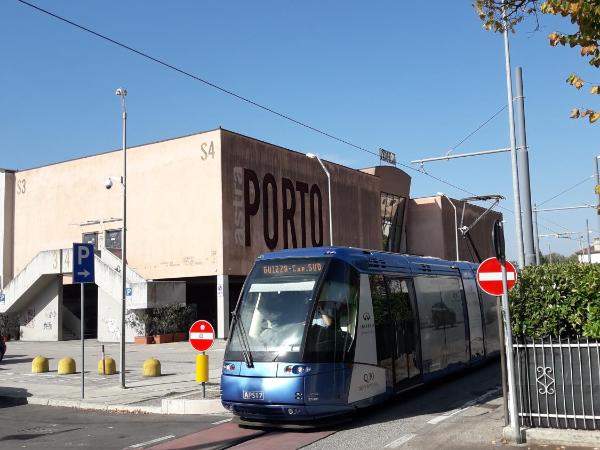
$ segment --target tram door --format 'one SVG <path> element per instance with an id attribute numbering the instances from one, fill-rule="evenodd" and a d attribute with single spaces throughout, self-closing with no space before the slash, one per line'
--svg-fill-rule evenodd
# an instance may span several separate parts
<path id="1" fill-rule="evenodd" d="M 400 390 L 418 380 L 421 374 L 419 358 L 418 331 L 415 313 L 414 297 L 411 293 L 411 281 L 404 278 L 386 277 L 388 292 L 389 311 L 394 333 L 394 357 L 393 368 L 395 389 Z"/>

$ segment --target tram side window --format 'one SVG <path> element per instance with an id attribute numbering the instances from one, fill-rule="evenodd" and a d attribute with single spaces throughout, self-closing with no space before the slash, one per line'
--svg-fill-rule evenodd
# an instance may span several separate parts
<path id="1" fill-rule="evenodd" d="M 369 278 L 370 284 L 376 335 L 376 345 L 378 365 L 387 369 L 391 370 L 393 361 L 394 349 L 393 350 L 394 342 L 393 335 L 394 329 L 394 325 L 391 320 L 384 277 L 380 275 L 371 275 Z"/>
<path id="2" fill-rule="evenodd" d="M 305 353 L 305 360 L 312 362 L 337 362 L 353 359 L 354 344 L 358 311 L 359 283 L 359 276 L 355 269 L 342 261 L 332 260 L 319 295 L 314 315 L 309 328 Z"/>
<path id="3" fill-rule="evenodd" d="M 443 276 L 419 276 L 414 278 L 414 282 L 418 303 L 421 334 L 423 373 L 441 370 L 454 363 L 467 362 L 467 349 L 468 343 L 465 330 L 461 288 L 459 278 Z"/>
<path id="4" fill-rule="evenodd" d="M 480 295 L 483 308 L 483 312 L 485 331 L 485 346 L 486 354 L 489 355 L 500 350 L 500 341 L 498 323 L 498 302 L 497 297 L 488 294 L 478 289 Z"/>

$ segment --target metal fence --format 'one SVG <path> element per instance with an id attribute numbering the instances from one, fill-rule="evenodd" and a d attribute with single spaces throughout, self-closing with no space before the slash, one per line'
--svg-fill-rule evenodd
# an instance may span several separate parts
<path id="1" fill-rule="evenodd" d="M 519 413 L 522 426 L 534 427 L 600 430 L 600 341 L 586 338 L 570 339 L 545 338 L 539 339 L 520 337 L 513 341 L 515 362 Z"/>

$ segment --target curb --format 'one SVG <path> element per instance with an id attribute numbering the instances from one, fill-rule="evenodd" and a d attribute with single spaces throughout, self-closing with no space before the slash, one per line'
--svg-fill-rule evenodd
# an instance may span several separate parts
<path id="1" fill-rule="evenodd" d="M 60 407 L 106 411 L 155 414 L 162 414 L 162 407 L 144 406 L 134 406 L 118 404 L 114 405 L 81 401 L 62 400 L 37 397 L 27 397 L 27 403 L 36 405 Z"/>
<path id="2" fill-rule="evenodd" d="M 215 399 L 201 399 L 197 400 L 183 399 L 162 399 L 162 413 L 167 414 L 232 414 L 228 410 L 223 407 L 220 398 Z"/>
<path id="3" fill-rule="evenodd" d="M 112 412 L 123 412 L 130 413 L 182 415 L 230 415 L 231 413 L 221 405 L 221 398 L 204 400 L 174 399 L 162 399 L 162 406 L 137 406 L 122 404 L 113 404 L 86 402 L 85 400 L 63 400 L 32 396 L 33 397 L 23 397 L 24 403 L 35 405 L 72 408 Z"/>
<path id="4" fill-rule="evenodd" d="M 600 447 L 600 431 L 588 430 L 560 429 L 544 428 L 520 428 L 526 444 L 576 446 L 581 446 Z M 512 436 L 512 427 L 503 427 L 503 436 L 509 442 L 514 444 L 514 440 Z"/>

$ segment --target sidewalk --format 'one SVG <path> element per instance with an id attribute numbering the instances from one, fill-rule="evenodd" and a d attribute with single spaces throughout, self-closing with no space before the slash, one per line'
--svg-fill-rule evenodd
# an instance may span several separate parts
<path id="1" fill-rule="evenodd" d="M 85 399 L 81 399 L 81 342 L 73 340 L 61 342 L 35 342 L 7 341 L 7 352 L 0 364 L 0 403 L 7 401 L 6 397 L 32 404 L 118 411 L 175 414 L 221 414 L 228 413 L 220 404 L 220 377 L 225 345 L 225 340 L 217 340 L 209 352 L 209 381 L 206 386 L 206 400 L 202 398 L 202 385 L 195 382 L 195 360 L 197 353 L 187 342 L 145 345 L 126 344 L 126 389 L 120 388 L 120 375 L 98 375 L 97 366 L 101 358 L 101 343 L 95 340 L 85 340 Z M 153 378 L 142 377 L 143 362 L 149 358 L 157 358 L 161 363 L 162 376 Z M 71 356 L 76 362 L 77 373 L 72 375 L 57 375 L 57 368 L 60 358 Z M 48 358 L 50 372 L 39 374 L 31 374 L 31 362 L 37 354 Z M 104 344 L 106 356 L 112 356 L 119 368 L 119 343 Z"/>

